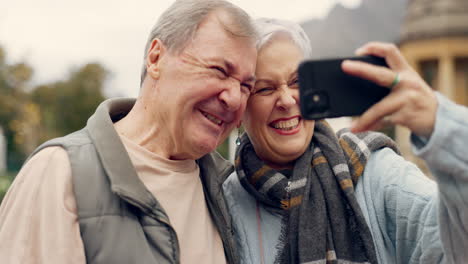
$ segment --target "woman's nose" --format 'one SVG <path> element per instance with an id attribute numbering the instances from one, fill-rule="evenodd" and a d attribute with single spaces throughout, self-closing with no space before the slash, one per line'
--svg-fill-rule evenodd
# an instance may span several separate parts
<path id="1" fill-rule="evenodd" d="M 277 106 L 286 109 L 288 109 L 293 106 L 297 104 L 297 94 L 296 96 L 297 91 L 293 91 L 292 89 L 286 87 L 281 89 L 282 90 L 277 102 Z"/>

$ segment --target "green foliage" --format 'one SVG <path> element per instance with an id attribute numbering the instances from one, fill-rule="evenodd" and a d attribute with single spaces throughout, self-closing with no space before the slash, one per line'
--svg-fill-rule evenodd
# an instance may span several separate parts
<path id="1" fill-rule="evenodd" d="M 228 159 L 229 153 L 229 139 L 226 139 L 222 144 L 217 147 L 217 152 L 221 154 L 225 159 Z"/>
<path id="2" fill-rule="evenodd" d="M 63 87 L 59 103 L 58 120 L 60 120 L 59 128 L 62 133 L 67 134 L 82 128 L 86 123 L 86 121 L 94 112 L 99 103 L 105 99 L 102 93 L 102 89 L 107 73 L 103 67 L 95 63 L 93 64 L 88 64 L 73 73 L 70 78 Z"/>
<path id="3" fill-rule="evenodd" d="M 43 125 L 42 129 L 41 142 L 54 137 L 64 135 L 80 129 L 85 126 L 87 120 L 95 110 L 98 104 L 105 99 L 102 90 L 107 72 L 102 66 L 96 63 L 86 65 L 71 73 L 68 80 L 40 86 L 33 90 L 31 97 L 33 102 L 40 106 L 41 110 L 41 118 Z"/>
<path id="4" fill-rule="evenodd" d="M 22 107 L 28 103 L 28 95 L 25 90 L 28 80 L 31 78 L 33 71 L 27 64 L 23 63 L 14 64 L 10 65 L 6 63 L 6 55 L 4 50 L 0 46 L 0 126 L 3 128 L 5 136 L 7 140 L 7 165 L 13 169 L 17 169 L 20 165 L 25 155 L 24 149 L 21 143 L 25 131 L 23 131 L 24 126 L 27 122 L 27 120 L 22 120 L 28 116 L 27 115 Z"/>
<path id="5" fill-rule="evenodd" d="M 6 193 L 14 178 L 14 174 L 13 173 L 9 173 L 3 172 L 5 173 L 0 173 L 0 205 Z"/>
<path id="6" fill-rule="evenodd" d="M 227 138 L 224 142 L 217 147 L 217 152 L 221 154 L 225 159 L 229 160 L 229 138 Z M 244 132 L 244 128 L 241 126 L 242 127 L 238 128 L 240 130 L 240 134 L 241 136 Z M 239 132 L 235 131 L 236 132 L 230 135 L 233 136 L 237 137 L 237 133 Z"/>
<path id="7" fill-rule="evenodd" d="M 90 63 L 76 69 L 65 79 L 52 83 L 31 87 L 29 82 L 33 74 L 33 69 L 25 63 L 7 64 L 6 53 L 0 46 L 0 125 L 3 129 L 7 140 L 7 166 L 9 170 L 18 170 L 26 157 L 33 149 L 46 140 L 78 130 L 85 126 L 87 120 L 92 114 L 99 103 L 105 99 L 102 90 L 108 73 L 99 63 Z"/>

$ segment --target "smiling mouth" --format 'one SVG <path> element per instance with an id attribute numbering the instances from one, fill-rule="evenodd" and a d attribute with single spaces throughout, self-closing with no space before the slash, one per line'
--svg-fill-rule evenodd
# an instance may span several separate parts
<path id="1" fill-rule="evenodd" d="M 298 127 L 300 119 L 298 118 L 300 117 L 296 117 L 288 120 L 283 120 L 275 121 L 269 124 L 270 127 L 281 130 L 286 131 L 292 130 Z"/>
<path id="2" fill-rule="evenodd" d="M 200 111 L 208 120 L 217 125 L 220 126 L 223 124 L 223 121 L 208 113 L 200 110 Z"/>

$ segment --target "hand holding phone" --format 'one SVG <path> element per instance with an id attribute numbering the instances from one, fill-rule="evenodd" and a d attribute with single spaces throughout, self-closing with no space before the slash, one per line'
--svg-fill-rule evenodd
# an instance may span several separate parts
<path id="1" fill-rule="evenodd" d="M 301 63 L 298 70 L 298 74 L 300 89 L 300 107 L 302 116 L 306 119 L 319 119 L 346 116 L 353 116 L 361 114 L 384 97 L 389 94 L 390 89 L 376 84 L 370 81 L 344 73 L 341 68 L 341 63 L 345 60 L 358 60 L 379 66 L 388 67 L 385 61 L 385 59 L 373 56 L 361 56 L 357 57 L 317 60 L 311 60 Z"/>

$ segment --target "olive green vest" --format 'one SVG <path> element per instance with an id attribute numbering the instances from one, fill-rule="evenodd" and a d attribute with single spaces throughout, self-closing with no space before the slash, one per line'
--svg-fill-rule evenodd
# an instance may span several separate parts
<path id="1" fill-rule="evenodd" d="M 167 215 L 154 196 L 150 193 L 139 179 L 124 147 L 112 124 L 128 113 L 133 106 L 134 99 L 112 99 L 104 102 L 100 105 L 93 116 L 89 119 L 85 128 L 69 135 L 49 141 L 40 146 L 32 155 L 45 147 L 54 146 L 63 147 L 68 153 L 71 165 L 74 191 L 77 204 L 80 231 L 84 245 L 87 263 L 125 264 L 164 263 L 180 263 L 179 245 L 176 234 L 170 223 Z M 232 171 L 233 167 L 216 153 L 205 155 L 198 161 L 207 204 L 214 223 L 217 227 L 224 245 L 226 257 L 229 263 L 238 263 L 238 257 L 232 233 L 231 222 L 222 193 L 221 184 Z"/>

